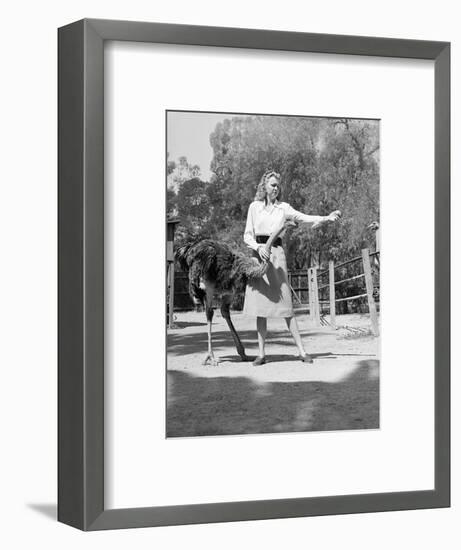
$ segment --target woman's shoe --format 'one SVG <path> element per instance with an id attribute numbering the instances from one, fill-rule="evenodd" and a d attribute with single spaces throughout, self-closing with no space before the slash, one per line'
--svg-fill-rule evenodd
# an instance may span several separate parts
<path id="1" fill-rule="evenodd" d="M 305 356 L 300 356 L 299 358 L 302 362 L 307 363 L 313 363 L 313 357 L 308 354 L 303 355 Z"/>
<path id="2" fill-rule="evenodd" d="M 266 361 L 265 357 L 258 356 L 253 362 L 253 366 L 260 366 L 266 363 Z"/>

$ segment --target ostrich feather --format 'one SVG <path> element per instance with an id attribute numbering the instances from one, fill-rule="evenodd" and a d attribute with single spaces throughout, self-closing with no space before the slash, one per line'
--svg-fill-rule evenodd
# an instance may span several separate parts
<path id="1" fill-rule="evenodd" d="M 267 262 L 258 262 L 258 259 L 248 257 L 238 252 L 233 251 L 226 243 L 206 239 L 185 244 L 177 249 L 175 256 L 182 269 L 189 271 L 190 292 L 193 297 L 203 302 L 204 293 L 201 284 L 205 286 L 212 286 L 217 294 L 231 294 L 244 291 L 246 285 L 249 279 L 263 277 L 267 270 Z"/>

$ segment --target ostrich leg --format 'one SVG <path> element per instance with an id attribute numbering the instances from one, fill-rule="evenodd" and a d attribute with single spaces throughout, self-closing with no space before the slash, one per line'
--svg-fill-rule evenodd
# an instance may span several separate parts
<path id="1" fill-rule="evenodd" d="M 211 366 L 217 366 L 219 362 L 215 357 L 212 348 L 212 321 L 214 313 L 213 304 L 213 300 L 214 288 L 207 288 L 206 291 L 205 303 L 207 323 L 208 323 L 208 352 L 203 361 L 203 365 L 210 363 Z"/>
<path id="2" fill-rule="evenodd" d="M 222 299 L 221 309 L 221 313 L 223 317 L 227 323 L 231 333 L 238 353 L 243 361 L 250 361 L 250 358 L 246 354 L 243 346 L 236 330 L 232 322 L 230 315 L 230 306 L 229 299 L 224 295 Z"/>

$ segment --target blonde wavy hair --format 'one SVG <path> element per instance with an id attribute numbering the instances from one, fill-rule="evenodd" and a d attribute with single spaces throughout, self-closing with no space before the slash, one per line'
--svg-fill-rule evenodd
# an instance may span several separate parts
<path id="1" fill-rule="evenodd" d="M 256 194 L 254 200 L 257 201 L 265 201 L 266 197 L 266 191 L 265 187 L 267 182 L 269 178 L 274 177 L 278 180 L 279 184 L 279 192 L 277 196 L 277 200 L 280 201 L 281 199 L 281 190 L 280 186 L 281 182 L 281 178 L 280 174 L 272 170 L 267 170 L 262 176 L 260 181 L 257 187 Z"/>

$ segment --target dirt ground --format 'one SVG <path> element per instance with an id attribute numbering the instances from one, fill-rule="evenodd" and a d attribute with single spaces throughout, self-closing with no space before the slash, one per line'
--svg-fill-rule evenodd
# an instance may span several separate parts
<path id="1" fill-rule="evenodd" d="M 213 322 L 213 350 L 220 362 L 218 366 L 201 365 L 207 351 L 207 327 L 204 313 L 189 312 L 175 314 L 176 328 L 168 330 L 167 414 L 167 437 L 179 437 L 233 434 L 374 429 L 379 428 L 379 339 L 371 335 L 368 315 L 346 315 L 337 317 L 337 323 L 341 328 L 335 330 L 330 327 L 312 328 L 305 312 L 296 314 L 306 350 L 314 357 L 314 364 L 306 364 L 297 360 L 297 350 L 283 320 L 269 319 L 265 366 L 254 367 L 251 362 L 241 362 L 224 319 L 216 312 Z M 232 317 L 247 354 L 254 358 L 257 354 L 255 320 L 235 311 Z"/>

